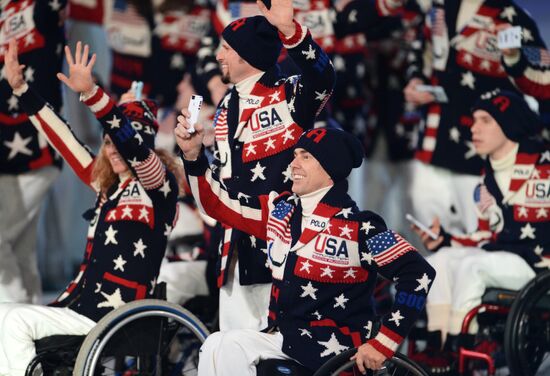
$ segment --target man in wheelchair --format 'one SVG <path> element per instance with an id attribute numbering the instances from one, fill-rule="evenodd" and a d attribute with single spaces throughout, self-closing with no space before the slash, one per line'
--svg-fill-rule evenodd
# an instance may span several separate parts
<path id="1" fill-rule="evenodd" d="M 486 288 L 495 287 L 518 291 L 538 273 L 550 269 L 550 234 L 547 229 L 550 219 L 550 149 L 534 138 L 540 131 L 540 121 L 523 99 L 514 93 L 496 90 L 482 96 L 472 109 L 473 113 L 472 139 L 477 153 L 486 157 L 482 181 L 475 190 L 474 195 L 479 222 L 478 230 L 472 234 L 462 235 L 450 235 L 441 228 L 438 218 L 434 219 L 431 230 L 439 236 L 434 241 L 426 233 L 415 227 L 427 249 L 435 253 L 427 258 L 439 276 L 431 288 L 426 307 L 428 322 L 428 345 L 426 350 L 411 357 L 432 371 L 452 369 L 458 346 L 471 347 L 474 335 L 460 335 L 462 323 L 468 311 L 479 304 Z"/>
<path id="2" fill-rule="evenodd" d="M 199 375 L 256 375 L 255 365 L 263 358 L 295 359 L 310 370 L 316 370 L 331 357 L 353 347 L 359 347 L 355 360 L 360 370 L 380 368 L 385 359 L 392 356 L 423 308 L 427 293 L 435 276 L 433 269 L 408 242 L 387 228 L 382 218 L 370 211 L 360 211 L 348 195 L 346 178 L 354 167 L 359 167 L 364 156 L 362 146 L 355 136 L 343 131 L 322 128 L 310 130 L 302 134 L 294 149 L 294 159 L 290 165 L 293 179 L 292 191 L 239 199 L 238 192 L 227 191 L 223 184 L 215 179 L 201 150 L 203 130 L 199 125 L 194 133 L 188 133 L 187 111 L 183 109 L 176 132 L 177 141 L 184 154 L 185 168 L 193 194 L 200 208 L 217 220 L 268 241 L 267 255 L 273 278 L 268 328 L 261 332 L 243 329 L 216 333 L 208 337 L 200 351 Z M 378 321 L 374 311 L 373 292 L 377 273 L 396 282 L 397 296 L 389 314 L 382 318 L 380 330 L 375 335 L 372 324 Z"/>
<path id="3" fill-rule="evenodd" d="M 82 100 L 94 112 L 105 132 L 104 141 L 99 155 L 95 156 L 76 138 L 68 126 L 23 79 L 22 66 L 18 63 L 16 42 L 12 40 L 5 58 L 6 78 L 31 121 L 65 159 L 82 181 L 97 193 L 96 207 L 85 214 L 90 223 L 84 260 L 76 277 L 51 306 L 0 303 L 0 375 L 18 376 L 25 374 L 25 369 L 35 354 L 34 340 L 58 334 L 85 335 L 98 320 L 124 303 L 153 296 L 155 284 L 166 247 L 167 238 L 175 217 L 178 186 L 173 171 L 177 165 L 174 159 L 157 153 L 154 149 L 154 138 L 157 128 L 155 105 L 150 101 L 131 100 L 117 107 L 102 89 L 93 83 L 91 71 L 95 61 L 95 55 L 88 60 L 89 48 L 78 43 L 74 58 L 67 46 L 65 50 L 70 75 L 57 75 L 73 91 L 81 93 Z"/>

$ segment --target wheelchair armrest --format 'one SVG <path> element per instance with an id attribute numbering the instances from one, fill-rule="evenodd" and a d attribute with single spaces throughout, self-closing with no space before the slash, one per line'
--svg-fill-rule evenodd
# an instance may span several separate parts
<path id="1" fill-rule="evenodd" d="M 73 348 L 78 349 L 81 345 L 84 340 L 85 336 L 83 335 L 51 335 L 53 336 L 44 337 L 40 339 L 34 341 L 36 350 L 36 353 L 53 350 L 58 350 L 62 348 Z"/>
<path id="2" fill-rule="evenodd" d="M 512 305 L 518 295 L 518 291 L 498 288 L 487 288 L 482 298 L 482 304 L 489 304 L 502 305 L 508 307 Z"/>

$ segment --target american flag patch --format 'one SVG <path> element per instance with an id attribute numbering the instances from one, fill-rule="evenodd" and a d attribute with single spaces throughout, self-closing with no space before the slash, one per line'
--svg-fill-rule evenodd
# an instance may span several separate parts
<path id="1" fill-rule="evenodd" d="M 527 58 L 532 64 L 540 66 L 550 66 L 550 54 L 547 50 L 536 47 L 526 47 L 528 46 L 522 48 L 522 50 L 525 54 Z"/>
<path id="2" fill-rule="evenodd" d="M 474 191 L 474 201 L 478 209 L 482 213 L 484 213 L 486 209 L 493 205 L 496 202 L 494 198 L 487 189 L 484 184 L 479 184 Z"/>
<path id="3" fill-rule="evenodd" d="M 378 266 L 383 266 L 390 263 L 404 254 L 410 251 L 415 251 L 414 247 L 411 245 L 398 234 L 391 230 L 386 230 L 367 240 L 367 245 L 369 249 L 374 256 L 374 259 Z"/>
<path id="4" fill-rule="evenodd" d="M 218 109 L 214 117 L 215 136 L 217 140 L 225 140 L 228 134 L 227 114 L 227 110 L 225 109 Z"/>
<path id="5" fill-rule="evenodd" d="M 289 223 L 291 217 L 294 210 L 294 206 L 293 205 L 283 201 L 280 201 L 275 207 L 271 213 L 268 219 L 267 227 L 267 231 L 269 235 L 273 235 L 284 241 L 285 243 L 289 243 L 291 239 L 291 235 Z"/>

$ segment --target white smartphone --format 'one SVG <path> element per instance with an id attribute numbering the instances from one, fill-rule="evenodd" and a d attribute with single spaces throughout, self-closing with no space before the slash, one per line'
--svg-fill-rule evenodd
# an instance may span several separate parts
<path id="1" fill-rule="evenodd" d="M 188 121 L 189 122 L 191 127 L 188 130 L 189 133 L 193 133 L 195 132 L 195 128 L 194 127 L 198 120 L 200 110 L 202 105 L 203 99 L 203 97 L 199 95 L 192 95 L 188 105 L 188 110 L 190 113 L 190 117 Z"/>
<path id="2" fill-rule="evenodd" d="M 142 97 L 143 83 L 144 82 L 138 81 L 133 81 L 131 85 L 131 90 L 133 93 L 137 101 L 140 101 Z"/>
<path id="3" fill-rule="evenodd" d="M 417 227 L 421 230 L 429 235 L 433 240 L 437 240 L 438 239 L 438 235 L 434 233 L 431 229 L 419 221 L 414 217 L 412 215 L 407 213 L 406 215 L 406 219 Z"/>
<path id="4" fill-rule="evenodd" d="M 415 90 L 432 93 L 430 94 L 434 95 L 435 101 L 441 103 L 446 103 L 448 102 L 448 98 L 442 86 L 424 85 L 417 85 Z"/>
<path id="5" fill-rule="evenodd" d="M 515 26 L 498 32 L 497 37 L 497 47 L 500 49 L 505 49 L 520 48 L 522 44 L 522 28 L 519 26 Z"/>

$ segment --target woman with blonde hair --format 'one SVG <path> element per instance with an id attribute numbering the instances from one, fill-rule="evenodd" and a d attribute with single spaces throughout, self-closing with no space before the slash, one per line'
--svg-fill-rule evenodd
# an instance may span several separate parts
<path id="1" fill-rule="evenodd" d="M 152 296 L 170 232 L 175 218 L 178 187 L 175 176 L 154 150 L 154 140 L 158 125 L 155 118 L 156 108 L 153 102 L 129 100 L 117 107 L 107 94 L 93 82 L 91 72 L 95 59 L 95 54 L 88 60 L 89 48 L 78 42 L 74 57 L 68 47 L 64 48 L 69 69 L 69 77 L 59 73 L 57 77 L 72 90 L 81 93 L 81 99 L 95 115 L 102 125 L 105 134 L 100 154 L 96 157 L 75 137 L 70 128 L 23 79 L 23 66 L 18 63 L 16 43 L 12 40 L 5 58 L 6 77 L 22 107 L 38 130 L 44 134 L 48 141 L 63 157 L 82 181 L 97 193 L 96 206 L 84 215 L 90 222 L 84 259 L 75 278 L 50 306 L 0 304 L 0 375 L 24 375 L 26 367 L 35 354 L 34 340 L 57 334 L 85 335 L 105 314 L 127 302 Z M 175 161 L 170 161 L 168 167 L 175 167 Z"/>

